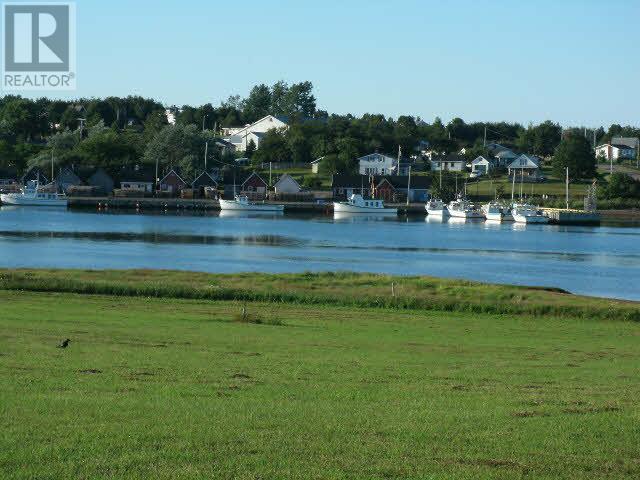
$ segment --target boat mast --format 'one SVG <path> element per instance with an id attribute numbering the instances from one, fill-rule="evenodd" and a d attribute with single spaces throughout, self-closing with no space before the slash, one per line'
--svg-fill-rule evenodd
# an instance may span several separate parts
<path id="1" fill-rule="evenodd" d="M 54 162 L 53 149 L 52 147 L 51 154 L 51 182 L 53 182 L 54 176 Z"/>
<path id="2" fill-rule="evenodd" d="M 524 170 L 522 167 L 521 171 L 521 175 L 520 192 L 520 199 L 522 202 L 523 196 L 523 184 Z"/>
<path id="3" fill-rule="evenodd" d="M 512 185 L 511 200 L 513 204 L 514 198 L 515 182 L 515 178 L 516 174 L 515 170 L 513 171 L 512 180 Z"/>

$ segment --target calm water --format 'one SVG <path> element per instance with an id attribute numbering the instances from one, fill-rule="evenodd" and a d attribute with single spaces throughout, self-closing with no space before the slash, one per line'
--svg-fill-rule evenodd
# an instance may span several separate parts
<path id="1" fill-rule="evenodd" d="M 504 283 L 561 287 L 575 293 L 640 300 L 640 227 L 574 227 L 564 226 L 497 224 L 487 222 L 459 223 L 453 220 L 444 223 L 423 217 L 383 219 L 375 217 L 335 219 L 329 216 L 305 216 L 244 214 L 224 215 L 123 214 L 78 212 L 52 208 L 0 207 L 0 267 L 155 268 L 223 272 L 259 271 L 264 272 L 287 272 L 345 270 L 400 274 L 420 274 Z"/>

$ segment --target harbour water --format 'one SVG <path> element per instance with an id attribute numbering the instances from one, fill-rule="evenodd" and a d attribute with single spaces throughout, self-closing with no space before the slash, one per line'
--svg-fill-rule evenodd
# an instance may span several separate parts
<path id="1" fill-rule="evenodd" d="M 609 226 L 596 227 L 507 224 L 434 219 L 427 217 L 394 217 L 309 215 L 225 213 L 186 214 L 96 213 L 53 208 L 4 207 L 0 207 L 0 267 L 40 267 L 96 269 L 150 268 L 219 272 L 289 272 L 343 270 L 408 275 L 424 275 L 461 278 L 498 283 L 560 287 L 577 294 L 640 300 L 640 227 Z"/>

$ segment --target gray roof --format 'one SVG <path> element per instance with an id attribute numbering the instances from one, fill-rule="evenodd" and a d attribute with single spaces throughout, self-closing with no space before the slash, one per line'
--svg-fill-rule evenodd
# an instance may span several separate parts
<path id="1" fill-rule="evenodd" d="M 624 145 L 630 148 L 638 148 L 640 145 L 640 139 L 633 137 L 614 137 L 611 139 L 611 143 L 613 146 Z"/>

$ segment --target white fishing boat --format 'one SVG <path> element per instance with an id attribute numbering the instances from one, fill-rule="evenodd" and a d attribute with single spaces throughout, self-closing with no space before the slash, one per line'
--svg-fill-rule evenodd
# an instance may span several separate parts
<path id="1" fill-rule="evenodd" d="M 424 206 L 429 216 L 444 217 L 450 216 L 448 211 L 447 206 L 439 199 L 432 199 Z"/>
<path id="2" fill-rule="evenodd" d="M 67 199 L 65 195 L 54 192 L 43 192 L 37 180 L 30 180 L 27 184 L 20 192 L 0 194 L 0 202 L 4 205 L 27 206 L 46 206 L 67 207 Z"/>
<path id="3" fill-rule="evenodd" d="M 397 208 L 384 208 L 384 201 L 380 199 L 365 199 L 361 194 L 352 194 L 348 200 L 344 202 L 333 202 L 334 213 L 352 213 L 362 214 L 360 213 L 374 214 L 397 215 Z"/>
<path id="4" fill-rule="evenodd" d="M 514 203 L 511 211 L 515 222 L 520 223 L 532 223 L 545 224 L 549 222 L 549 218 L 543 214 L 540 210 L 533 206 L 525 203 Z"/>
<path id="5" fill-rule="evenodd" d="M 272 204 L 261 202 L 250 202 L 246 195 L 235 195 L 234 200 L 227 200 L 221 199 L 219 200 L 221 211 L 244 211 L 277 212 L 282 212 L 284 209 L 284 205 Z"/>
<path id="6" fill-rule="evenodd" d="M 450 216 L 455 218 L 474 219 L 484 219 L 484 214 L 480 211 L 475 208 L 475 206 L 465 199 L 460 197 L 455 200 L 450 202 L 447 207 Z"/>
<path id="7" fill-rule="evenodd" d="M 486 204 L 481 208 L 487 220 L 500 222 L 513 221 L 513 217 L 509 208 L 497 202 L 492 201 Z"/>

